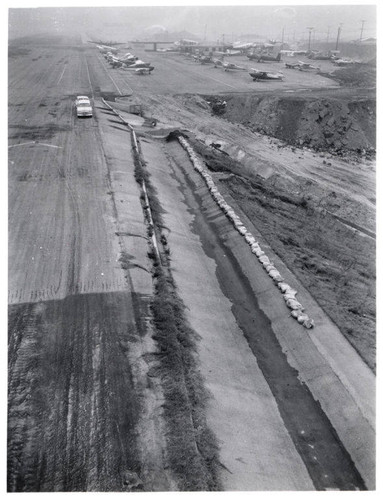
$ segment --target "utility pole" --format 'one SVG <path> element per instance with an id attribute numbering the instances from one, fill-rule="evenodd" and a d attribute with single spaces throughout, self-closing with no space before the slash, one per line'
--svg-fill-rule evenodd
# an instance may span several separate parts
<path id="1" fill-rule="evenodd" d="M 342 28 L 343 23 L 340 23 L 340 24 L 338 28 L 337 38 L 336 42 L 336 46 L 335 50 L 338 50 L 339 41 L 341 30 L 341 26 Z"/>
<path id="2" fill-rule="evenodd" d="M 310 52 L 311 46 L 311 34 L 314 28 L 312 27 L 307 27 L 307 28 L 309 31 L 309 36 L 308 49 Z"/>
<path id="3" fill-rule="evenodd" d="M 282 50 L 283 48 L 284 40 L 285 26 L 283 26 L 282 33 Z"/>
<path id="4" fill-rule="evenodd" d="M 364 25 L 366 21 L 364 20 L 362 20 L 361 23 L 362 23 L 360 37 L 360 42 L 362 42 L 362 38 L 364 27 Z"/>

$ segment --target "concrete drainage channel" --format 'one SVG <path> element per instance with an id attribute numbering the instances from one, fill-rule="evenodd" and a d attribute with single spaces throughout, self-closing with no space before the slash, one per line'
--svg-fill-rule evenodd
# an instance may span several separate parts
<path id="1" fill-rule="evenodd" d="M 247 229 L 229 204 L 228 205 L 224 198 L 219 192 L 211 176 L 202 166 L 196 154 L 190 145 L 184 137 L 178 135 L 178 140 L 187 152 L 192 162 L 194 167 L 204 179 L 213 198 L 237 230 L 244 238 L 251 248 L 252 253 L 255 254 L 259 261 L 270 277 L 275 282 L 282 293 L 287 307 L 292 310 L 291 314 L 300 324 L 309 329 L 314 327 L 314 320 L 304 313 L 304 307 L 296 298 L 297 291 L 288 285 L 283 279 L 281 275 L 267 256 L 253 236 Z"/>
<path id="2" fill-rule="evenodd" d="M 169 264 L 169 252 L 166 237 L 161 231 L 163 225 L 156 198 L 148 176 L 134 129 L 119 113 L 103 100 L 104 104 L 119 117 L 131 132 L 135 165 L 135 177 L 142 189 L 142 205 L 144 210 L 151 250 L 147 253 L 153 262 L 152 275 L 155 291 L 151 307 L 154 330 L 153 340 L 157 343 L 158 352 L 150 354 L 152 361 L 148 376 L 160 379 L 165 401 L 162 408 L 167 431 L 166 435 L 167 447 L 164 451 L 165 460 L 179 491 L 212 491 L 221 489 L 218 472 L 220 466 L 217 441 L 206 422 L 206 401 L 208 397 L 195 357 L 196 345 L 196 334 L 189 326 L 184 313 L 185 307 L 178 295 L 172 276 Z"/>
<path id="3" fill-rule="evenodd" d="M 159 377 L 164 385 L 164 394 L 167 401 L 164 406 L 164 416 L 167 427 L 168 467 L 175 474 L 180 490 L 219 490 L 218 471 L 220 467 L 218 448 L 214 437 L 206 426 L 204 401 L 190 401 L 189 388 L 193 385 L 199 389 L 194 393 L 204 395 L 204 384 L 189 348 L 196 344 L 192 331 L 187 329 L 179 331 L 180 318 L 184 322 L 184 306 L 176 295 L 166 255 L 162 251 L 163 247 L 162 236 L 156 238 L 151 240 L 153 255 L 153 275 L 156 291 L 153 304 L 153 319 L 156 329 L 155 340 L 158 346 L 160 355 L 151 368 L 151 376 Z M 261 337 L 265 335 L 264 342 L 254 341 L 247 330 L 248 313 L 253 315 L 253 307 L 236 310 L 236 316 L 252 350 L 256 356 L 277 402 L 280 413 L 297 449 L 307 468 L 316 488 L 320 490 L 336 486 L 343 490 L 366 489 L 363 481 L 318 401 L 315 400 L 295 370 L 289 366 L 277 340 L 266 325 L 259 325 Z M 187 140 L 177 134 L 178 141 L 186 151 L 195 168 L 205 181 L 211 196 L 236 229 L 241 234 L 264 269 L 282 293 L 287 306 L 292 310 L 292 316 L 308 329 L 313 327 L 313 321 L 303 313 L 303 307 L 295 298 L 297 292 L 286 283 L 239 218 L 218 191 L 211 177 L 204 169 Z M 161 231 L 161 222 L 154 204 L 153 217 L 146 212 L 153 194 L 149 177 L 146 184 L 142 184 L 142 176 L 135 179 L 145 188 L 143 203 L 150 237 L 153 230 Z M 145 163 L 141 158 L 141 150 L 132 127 L 113 110 L 128 127 L 132 133 L 133 150 L 137 167 L 144 169 Z M 309 420 L 311 429 L 309 436 L 300 434 Z M 316 449 L 314 457 L 310 447 L 311 443 Z M 271 354 L 274 361 L 270 366 L 268 360 Z M 154 251 L 154 240 L 158 251 Z M 169 348 L 173 351 L 169 359 Z M 296 301 L 299 307 L 294 308 Z"/>
<path id="4" fill-rule="evenodd" d="M 188 210 L 193 216 L 192 232 L 197 235 L 207 256 L 216 263 L 216 275 L 223 294 L 231 301 L 234 318 L 244 336 L 273 395 L 284 424 L 304 463 L 316 489 L 365 490 L 365 484 L 349 453 L 341 440 L 333 423 L 322 406 L 323 402 L 318 399 L 318 395 L 302 374 L 297 369 L 275 331 L 271 322 L 260 306 L 255 292 L 246 273 L 246 267 L 241 267 L 238 257 L 249 253 L 243 248 L 243 252 L 236 253 L 232 250 L 243 245 L 231 245 L 228 240 L 236 239 L 232 229 L 228 231 L 227 219 L 212 199 L 210 192 L 198 180 L 184 152 L 184 157 L 174 158 L 179 167 L 172 170 Z M 295 328 L 301 337 L 311 338 L 297 324 Z M 181 146 L 174 146 L 174 151 Z M 262 282 L 268 280 L 266 275 Z M 254 267 L 260 266 L 257 261 Z M 258 274 L 265 272 L 259 269 Z M 284 308 L 282 301 L 280 310 Z"/>

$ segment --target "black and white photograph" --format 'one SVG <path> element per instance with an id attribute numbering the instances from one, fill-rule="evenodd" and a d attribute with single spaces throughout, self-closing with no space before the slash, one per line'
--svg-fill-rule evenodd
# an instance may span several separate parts
<path id="1" fill-rule="evenodd" d="M 377 3 L 219 2 L 210 3 L 86 2 L 81 4 L 16 2 L 3 6 L 7 113 L 5 130 L 8 169 L 2 181 L 7 252 L 4 303 L 8 341 L 4 349 L 4 487 L 7 493 L 247 493 L 346 492 L 377 491 L 376 385 L 377 97 Z"/>

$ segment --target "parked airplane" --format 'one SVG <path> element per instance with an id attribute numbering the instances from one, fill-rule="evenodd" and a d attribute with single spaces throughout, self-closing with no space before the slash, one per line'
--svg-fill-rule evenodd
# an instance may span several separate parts
<path id="1" fill-rule="evenodd" d="M 320 60 L 329 60 L 331 59 L 338 54 L 339 54 L 339 51 L 331 50 L 330 50 L 326 52 L 316 51 L 311 51 L 306 54 L 309 59 Z"/>
<path id="2" fill-rule="evenodd" d="M 115 54 L 119 51 L 118 50 L 117 48 L 103 45 L 97 45 L 97 47 L 100 51 L 101 53 L 105 53 L 110 52 Z"/>
<path id="3" fill-rule="evenodd" d="M 271 61 L 280 62 L 281 58 L 281 52 L 279 51 L 274 55 L 267 51 L 262 51 L 258 52 L 252 52 L 246 55 L 251 60 L 256 60 L 259 62 L 267 61 Z"/>
<path id="4" fill-rule="evenodd" d="M 249 74 L 253 79 L 253 81 L 266 80 L 274 80 L 281 81 L 283 78 L 283 74 L 279 72 L 275 73 L 264 71 L 259 70 L 251 67 L 251 72 L 250 70 Z"/>
<path id="5" fill-rule="evenodd" d="M 148 66 L 150 67 L 144 67 L 135 69 L 135 73 L 139 75 L 150 75 L 154 68 L 153 66 Z"/>
<path id="6" fill-rule="evenodd" d="M 206 64 L 213 63 L 213 61 L 211 57 L 206 55 L 202 55 L 204 56 L 200 56 L 199 60 L 201 63 L 202 64 Z"/>
<path id="7" fill-rule="evenodd" d="M 123 63 L 120 59 L 113 56 L 112 58 L 107 61 L 111 64 L 111 66 L 114 68 L 122 67 Z"/>
<path id="8" fill-rule="evenodd" d="M 233 56 L 240 55 L 242 54 L 241 50 L 233 50 L 229 49 L 225 51 L 215 51 L 215 54 L 221 56 L 221 57 L 226 56 Z"/>
<path id="9" fill-rule="evenodd" d="M 214 67 L 223 67 L 224 63 L 222 59 L 213 58 Z"/>
<path id="10" fill-rule="evenodd" d="M 246 68 L 239 66 L 233 63 L 223 63 L 222 66 L 224 69 L 224 71 L 233 70 L 242 70 L 246 71 Z"/>
<path id="11" fill-rule="evenodd" d="M 254 42 L 234 42 L 233 47 L 234 50 L 239 50 L 239 51 L 251 49 L 253 46 L 254 48 Z"/>
<path id="12" fill-rule="evenodd" d="M 155 69 L 153 68 L 155 67 L 151 66 L 151 63 L 147 63 L 141 60 L 136 60 L 134 63 L 126 65 L 125 63 L 124 65 L 124 69 L 129 70 L 133 70 L 146 68 L 152 68 L 151 70 Z"/>
<path id="13" fill-rule="evenodd" d="M 357 61 L 350 59 L 333 59 L 332 62 L 337 66 L 346 66 L 354 64 L 357 64 Z"/>
<path id="14" fill-rule="evenodd" d="M 139 58 L 129 53 L 124 56 L 120 58 L 116 57 L 111 54 L 107 54 L 107 59 L 110 64 L 114 67 L 120 67 L 124 65 L 128 66 L 134 64 L 138 59 Z"/>
<path id="15" fill-rule="evenodd" d="M 303 61 L 297 61 L 299 62 L 285 63 L 286 68 L 291 69 L 298 69 L 299 71 L 310 70 L 317 70 L 321 69 L 319 67 L 315 67 L 309 63 L 301 62 Z"/>

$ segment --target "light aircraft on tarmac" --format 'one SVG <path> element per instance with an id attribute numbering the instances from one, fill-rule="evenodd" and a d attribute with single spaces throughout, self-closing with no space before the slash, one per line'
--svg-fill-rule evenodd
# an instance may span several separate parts
<path id="1" fill-rule="evenodd" d="M 222 66 L 224 69 L 224 71 L 235 70 L 239 70 L 246 71 L 246 68 L 239 66 L 233 63 L 226 63 L 228 62 L 224 63 L 223 62 Z"/>
<path id="2" fill-rule="evenodd" d="M 154 68 L 153 66 L 149 66 L 151 67 L 147 67 L 139 68 L 135 69 L 135 73 L 139 75 L 150 75 Z"/>
<path id="3" fill-rule="evenodd" d="M 97 45 L 97 48 L 101 51 L 99 52 L 106 54 L 104 53 L 110 52 L 115 54 L 119 51 L 118 50 L 117 48 L 103 45 Z"/>
<path id="4" fill-rule="evenodd" d="M 301 62 L 303 61 L 299 61 L 297 62 L 285 63 L 286 68 L 291 69 L 298 69 L 299 71 L 310 70 L 318 70 L 321 68 L 313 66 L 309 63 Z"/>
<path id="5" fill-rule="evenodd" d="M 239 50 L 239 51 L 243 50 L 247 50 L 252 48 L 253 46 L 254 48 L 254 42 L 234 42 L 233 47 L 234 50 Z"/>
<path id="6" fill-rule="evenodd" d="M 249 73 L 249 74 L 253 79 L 253 81 L 266 80 L 270 80 L 281 81 L 283 78 L 283 74 L 279 72 L 276 73 L 264 71 L 253 68 L 252 67 Z"/>
<path id="7" fill-rule="evenodd" d="M 133 64 L 125 65 L 124 64 L 124 69 L 127 70 L 147 69 L 151 68 L 150 70 L 151 72 L 154 68 L 155 67 L 151 66 L 151 63 L 147 63 L 141 60 L 136 60 Z"/>
<path id="8" fill-rule="evenodd" d="M 341 66 L 339 67 L 355 64 L 358 62 L 350 59 L 333 59 L 332 62 L 337 66 Z"/>
<path id="9" fill-rule="evenodd" d="M 259 62 L 267 61 L 271 61 L 280 62 L 281 58 L 281 53 L 280 51 L 274 55 L 267 51 L 262 51 L 260 52 L 254 52 L 247 54 L 247 57 L 251 60 L 256 60 Z"/>
<path id="10" fill-rule="evenodd" d="M 211 57 L 207 55 L 202 55 L 201 57 L 200 55 L 199 62 L 202 64 L 206 64 L 213 63 L 213 61 Z"/>
<path id="11" fill-rule="evenodd" d="M 212 60 L 214 64 L 214 67 L 223 67 L 224 63 L 222 59 L 219 59 L 215 58 Z"/>
<path id="12" fill-rule="evenodd" d="M 226 56 L 232 56 L 241 55 L 241 50 L 233 50 L 229 49 L 225 51 L 216 51 L 215 54 L 221 56 L 221 57 Z"/>

